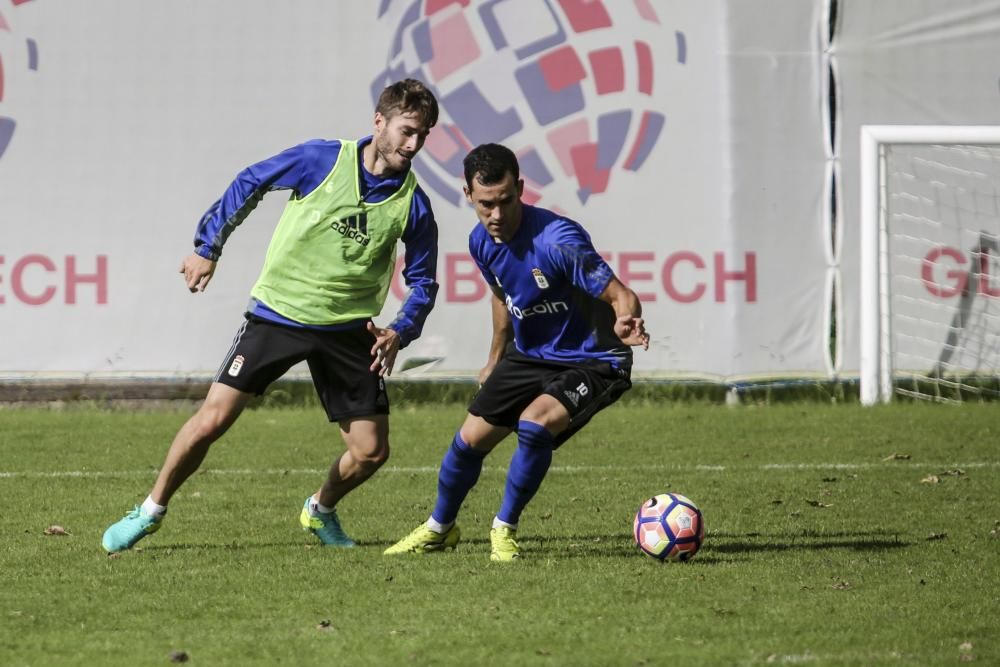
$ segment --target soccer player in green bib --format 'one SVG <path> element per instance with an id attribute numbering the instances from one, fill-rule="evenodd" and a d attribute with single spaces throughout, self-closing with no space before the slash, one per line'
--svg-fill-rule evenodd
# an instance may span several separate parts
<path id="1" fill-rule="evenodd" d="M 399 349 L 418 337 L 436 298 L 437 227 L 428 198 L 409 167 L 438 118 L 438 104 L 432 92 L 418 80 L 405 79 L 383 89 L 375 109 L 373 135 L 357 140 L 312 140 L 244 169 L 201 219 L 195 235 L 194 252 L 184 259 L 180 270 L 190 292 L 203 292 L 213 275 L 227 238 L 269 190 L 291 190 L 291 196 L 273 235 L 243 321 L 201 407 L 176 434 L 155 483 L 145 501 L 108 528 L 101 543 L 110 554 L 125 550 L 161 527 L 170 499 L 202 462 L 210 447 L 236 420 L 249 401 L 299 362 L 306 361 L 319 397 L 330 421 L 338 423 L 346 450 L 335 459 L 322 486 L 304 501 L 299 524 L 327 546 L 351 547 L 355 544 L 342 529 L 334 507 L 346 494 L 369 478 L 388 459 L 388 399 L 383 377 L 390 374 Z M 394 271 L 397 240 L 405 245 L 403 277 L 410 291 L 397 317 L 383 329 L 371 322 L 382 310 Z"/>

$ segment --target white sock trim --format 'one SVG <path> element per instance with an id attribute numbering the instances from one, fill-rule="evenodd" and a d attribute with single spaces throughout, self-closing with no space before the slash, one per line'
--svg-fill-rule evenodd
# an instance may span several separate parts
<path id="1" fill-rule="evenodd" d="M 432 516 L 426 521 L 426 526 L 432 531 L 441 534 L 446 533 L 456 523 L 453 521 L 447 524 L 443 524 L 437 521 Z"/>
<path id="2" fill-rule="evenodd" d="M 512 524 L 502 521 L 498 517 L 494 517 L 493 521 L 492 528 L 496 528 L 505 527 L 516 531 L 519 524 Z"/>
<path id="3" fill-rule="evenodd" d="M 328 514 L 334 511 L 334 506 L 328 507 L 320 503 L 315 497 L 311 497 L 309 505 L 309 509 L 311 514 L 321 513 L 324 514 Z"/>
<path id="4" fill-rule="evenodd" d="M 162 518 L 167 511 L 167 507 L 164 505 L 160 505 L 152 500 L 151 496 L 148 496 L 143 502 L 140 509 L 146 514 L 153 517 Z"/>

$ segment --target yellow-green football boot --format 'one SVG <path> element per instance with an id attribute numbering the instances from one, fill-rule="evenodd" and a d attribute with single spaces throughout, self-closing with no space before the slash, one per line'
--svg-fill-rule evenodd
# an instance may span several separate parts
<path id="1" fill-rule="evenodd" d="M 516 529 L 504 526 L 494 527 L 490 532 L 491 550 L 490 557 L 491 561 L 509 562 L 521 558 L 520 548 L 515 539 L 516 535 Z"/>
<path id="2" fill-rule="evenodd" d="M 384 551 L 384 555 L 394 555 L 408 553 L 420 554 L 437 552 L 455 548 L 460 539 L 461 532 L 457 524 L 451 526 L 449 530 L 444 533 L 439 533 L 431 530 L 426 524 L 422 524 L 407 536 Z"/>

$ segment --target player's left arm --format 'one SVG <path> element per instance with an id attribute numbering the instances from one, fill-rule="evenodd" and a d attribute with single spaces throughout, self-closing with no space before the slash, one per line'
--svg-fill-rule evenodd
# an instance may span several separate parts
<path id="1" fill-rule="evenodd" d="M 371 352 L 373 359 L 371 370 L 384 376 L 390 374 L 399 350 L 405 347 L 420 335 L 425 321 L 434 305 L 439 287 L 436 278 L 438 247 L 438 229 L 429 201 L 423 191 L 418 188 L 413 197 L 408 222 L 401 238 L 404 244 L 404 266 L 402 275 L 409 291 L 396 317 L 387 327 L 383 328 L 370 324 L 369 329 L 376 339 Z"/>
<path id="2" fill-rule="evenodd" d="M 558 226 L 549 246 L 549 255 L 554 265 L 561 268 L 572 283 L 592 296 L 610 304 L 615 314 L 614 333 L 623 343 L 648 349 L 649 337 L 645 330 L 641 304 L 636 294 L 616 277 L 610 267 L 595 249 L 589 235 L 579 224 L 565 219 Z"/>
<path id="3" fill-rule="evenodd" d="M 612 306 L 616 316 L 614 327 L 615 334 L 625 343 L 631 346 L 641 345 L 644 349 L 648 350 L 650 336 L 645 330 L 641 303 L 634 291 L 623 284 L 616 276 L 612 276 L 610 280 L 600 296 L 601 300 Z"/>

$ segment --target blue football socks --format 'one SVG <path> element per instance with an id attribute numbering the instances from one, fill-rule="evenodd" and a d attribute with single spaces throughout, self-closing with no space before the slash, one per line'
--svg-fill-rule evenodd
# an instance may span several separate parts
<path id="1" fill-rule="evenodd" d="M 432 515 L 433 519 L 446 527 L 454 522 L 461 506 L 470 490 L 477 482 L 482 469 L 485 453 L 474 450 L 461 439 L 460 431 L 455 434 L 452 444 L 444 456 L 439 470 L 438 489 L 438 496 Z"/>
<path id="2" fill-rule="evenodd" d="M 501 508 L 496 516 L 500 521 L 511 526 L 516 527 L 523 510 L 539 488 L 550 466 L 555 438 L 549 431 L 539 424 L 522 420 L 518 425 L 518 445 L 510 463 Z"/>

